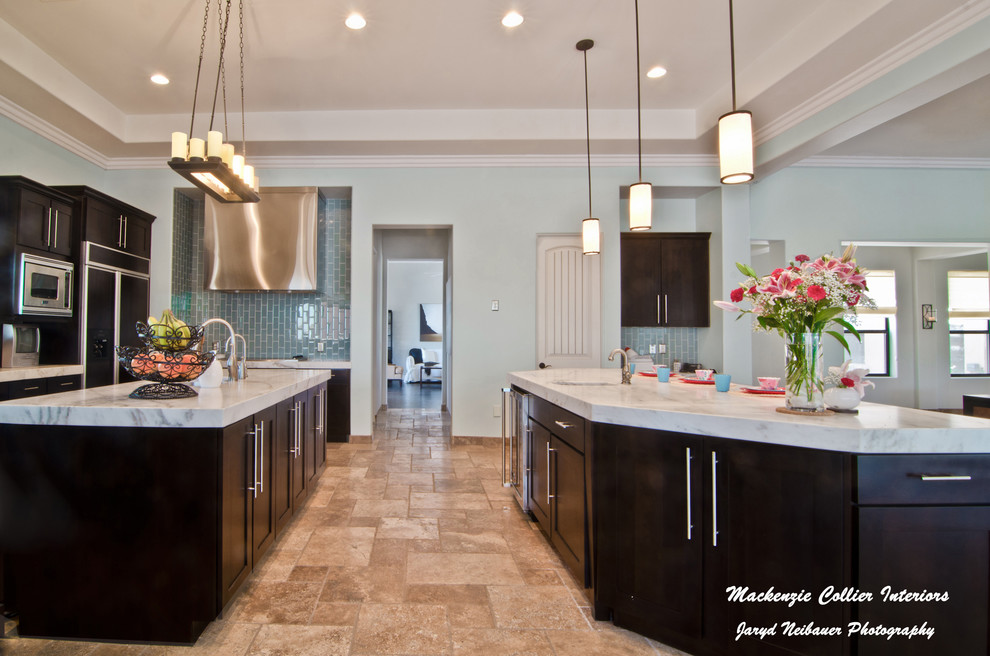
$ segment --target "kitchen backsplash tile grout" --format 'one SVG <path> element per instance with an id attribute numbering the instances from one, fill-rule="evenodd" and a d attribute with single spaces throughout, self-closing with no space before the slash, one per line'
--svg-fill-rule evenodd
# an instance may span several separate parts
<path id="1" fill-rule="evenodd" d="M 630 327 L 621 327 L 621 338 L 622 346 L 632 348 L 639 354 L 651 356 L 656 364 L 669 363 L 675 359 L 687 363 L 698 363 L 697 328 Z M 666 344 L 666 354 L 650 354 L 650 345 Z"/>
<path id="2" fill-rule="evenodd" d="M 346 199 L 321 199 L 318 220 L 317 266 L 318 292 L 220 292 L 204 290 L 203 245 L 204 201 L 192 199 L 176 190 L 173 229 L 172 310 L 188 323 L 199 323 L 211 317 L 221 317 L 228 320 L 246 339 L 248 357 L 262 359 L 282 359 L 302 355 L 314 360 L 348 361 L 350 357 L 350 263 L 351 202 Z M 221 331 L 210 328 L 207 338 L 210 342 L 225 339 Z M 324 347 L 323 353 L 316 349 L 321 341 Z M 161 308 L 152 308 L 153 314 Z"/>

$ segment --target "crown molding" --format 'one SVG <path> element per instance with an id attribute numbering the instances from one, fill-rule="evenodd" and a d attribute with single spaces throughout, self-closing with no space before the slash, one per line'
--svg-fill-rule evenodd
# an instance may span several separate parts
<path id="1" fill-rule="evenodd" d="M 479 155 L 413 155 L 261 157 L 251 157 L 255 170 L 274 169 L 343 169 L 366 168 L 476 168 L 497 167 L 530 168 L 549 167 L 587 167 L 587 156 L 582 154 L 548 155 Z M 683 155 L 643 155 L 643 165 L 653 167 L 702 167 L 717 166 L 717 156 L 705 154 L 687 154 Z M 162 158 L 112 158 L 105 167 L 109 170 L 149 169 L 166 168 L 166 160 Z M 625 167 L 637 165 L 637 155 L 592 155 L 592 165 L 599 167 Z"/>
<path id="2" fill-rule="evenodd" d="M 990 169 L 990 158 L 949 158 L 927 157 L 890 157 L 868 156 L 822 156 L 810 157 L 792 165 L 800 167 L 847 168 L 906 168 L 929 169 Z"/>
<path id="3" fill-rule="evenodd" d="M 884 54 L 775 119 L 757 128 L 754 135 L 755 143 L 761 144 L 771 140 L 812 117 L 838 101 L 886 75 L 916 56 L 967 28 L 990 15 L 990 0 L 979 0 L 964 5 L 888 51 Z"/>
<path id="4" fill-rule="evenodd" d="M 50 123 L 17 105 L 0 94 L 0 114 L 26 129 L 46 139 L 54 144 L 87 161 L 104 169 L 110 168 L 110 160 L 102 154 Z"/>

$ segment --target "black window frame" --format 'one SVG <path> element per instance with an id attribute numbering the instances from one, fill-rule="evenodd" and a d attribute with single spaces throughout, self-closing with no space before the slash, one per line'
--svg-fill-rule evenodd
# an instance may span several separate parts
<path id="1" fill-rule="evenodd" d="M 949 331 L 949 336 L 950 346 L 953 335 L 982 334 L 987 341 L 988 360 L 985 364 L 987 369 L 985 373 L 951 373 L 951 353 L 950 356 L 950 378 L 985 378 L 990 377 L 990 319 L 987 319 L 987 330 L 953 330 L 950 326 Z"/>
<path id="2" fill-rule="evenodd" d="M 891 349 L 890 316 L 884 316 L 884 329 L 861 329 L 857 328 L 857 331 L 861 336 L 867 334 L 884 334 L 884 362 L 885 370 L 881 373 L 869 372 L 866 377 L 887 378 L 892 377 L 891 370 L 892 358 Z M 848 330 L 844 330 L 845 334 L 852 335 L 853 333 Z"/>

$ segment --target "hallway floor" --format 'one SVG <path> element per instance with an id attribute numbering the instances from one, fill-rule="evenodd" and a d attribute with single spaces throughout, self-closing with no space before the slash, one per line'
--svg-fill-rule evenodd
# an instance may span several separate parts
<path id="1" fill-rule="evenodd" d="M 588 600 L 537 528 L 519 509 L 509 491 L 502 487 L 499 441 L 485 439 L 486 445 L 451 443 L 449 421 L 437 411 L 392 408 L 379 414 L 371 443 L 329 444 L 327 468 L 302 510 L 250 578 L 222 619 L 212 622 L 194 647 L 132 645 L 8 638 L 0 641 L 0 654 L 52 656 L 246 656 L 499 655 L 570 656 L 671 656 L 680 653 L 643 637 L 591 618 Z"/>

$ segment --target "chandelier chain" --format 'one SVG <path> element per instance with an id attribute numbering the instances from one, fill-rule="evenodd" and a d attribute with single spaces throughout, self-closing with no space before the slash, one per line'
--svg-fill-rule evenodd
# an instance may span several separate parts
<path id="1" fill-rule="evenodd" d="M 222 103 L 224 123 L 224 127 L 223 134 L 228 135 L 229 131 L 227 119 L 226 77 L 226 69 L 225 62 L 221 60 L 220 67 Z M 220 34 L 220 40 L 225 40 L 223 33 L 226 29 L 226 24 L 218 27 Z"/>
<path id="2" fill-rule="evenodd" d="M 593 217 L 592 208 L 592 181 L 591 168 L 590 145 L 590 114 L 589 105 L 588 82 L 587 49 L 583 51 L 584 59 L 584 74 L 585 90 L 586 112 L 586 137 L 588 173 L 588 183 L 589 217 Z"/>
<path id="3" fill-rule="evenodd" d="M 243 6 L 243 0 L 239 0 L 239 35 L 240 57 L 240 81 L 241 103 L 242 125 L 242 152 L 246 159 L 246 138 L 245 115 L 244 73 L 244 37 Z"/>
<path id="4" fill-rule="evenodd" d="M 215 86 L 213 103 L 211 111 L 211 116 L 209 130 L 213 131 L 213 126 L 216 106 L 220 84 L 221 76 L 224 66 L 224 57 L 226 42 L 227 29 L 229 25 L 230 0 L 226 0 L 226 12 L 225 16 L 220 17 L 220 38 L 218 68 L 217 76 Z M 219 7 L 218 9 L 218 17 L 219 15 Z"/>
<path id="5" fill-rule="evenodd" d="M 729 0 L 729 16 L 730 38 L 730 56 L 731 78 L 732 111 L 735 112 L 737 108 L 736 93 L 735 66 L 734 30 L 733 9 L 733 1 Z"/>
<path id="6" fill-rule="evenodd" d="M 197 68 L 196 79 L 194 90 L 193 105 L 190 124 L 189 134 L 191 137 L 194 133 L 194 123 L 196 111 L 199 84 L 201 73 L 205 47 L 205 43 L 208 25 L 208 20 L 210 4 L 211 0 L 206 0 L 203 23 L 199 56 Z"/>

